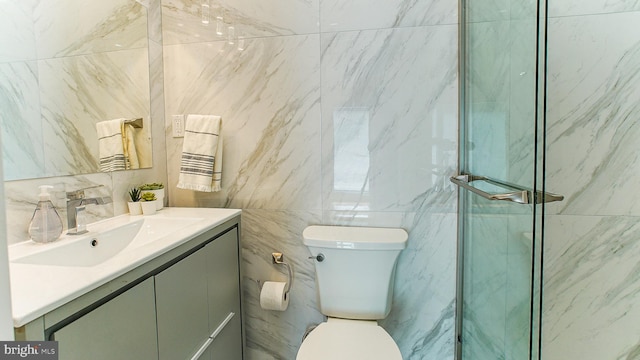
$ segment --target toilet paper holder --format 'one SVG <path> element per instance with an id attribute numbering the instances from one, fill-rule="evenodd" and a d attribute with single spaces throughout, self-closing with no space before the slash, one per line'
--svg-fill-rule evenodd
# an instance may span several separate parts
<path id="1" fill-rule="evenodd" d="M 271 254 L 272 256 L 272 263 L 275 265 L 281 265 L 285 267 L 287 271 L 287 279 L 285 289 L 285 295 L 289 293 L 291 285 L 293 281 L 293 272 L 291 267 L 288 263 L 284 261 L 284 254 L 279 252 L 275 252 Z M 261 291 L 264 282 L 263 280 L 257 280 L 258 285 Z"/>

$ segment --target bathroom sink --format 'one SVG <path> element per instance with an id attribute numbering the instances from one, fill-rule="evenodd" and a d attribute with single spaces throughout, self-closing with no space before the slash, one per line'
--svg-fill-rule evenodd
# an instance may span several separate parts
<path id="1" fill-rule="evenodd" d="M 37 265 L 77 267 L 92 267 L 114 258 L 128 250 L 133 250 L 186 227 L 202 219 L 196 218 L 152 217 L 135 218 L 131 216 L 131 220 L 123 223 L 122 219 L 109 220 L 101 222 L 94 226 L 87 226 L 90 232 L 80 237 L 66 236 L 58 242 L 47 244 L 33 245 L 42 248 L 28 255 L 11 259 L 13 263 Z"/>
<path id="2" fill-rule="evenodd" d="M 182 229 L 187 228 L 191 225 L 203 220 L 202 218 L 172 217 L 164 217 L 154 216 L 152 217 L 145 217 L 142 225 L 136 237 L 131 243 L 130 247 L 138 247 L 152 242 L 162 237 L 166 236 Z"/>
<path id="3" fill-rule="evenodd" d="M 113 257 L 127 247 L 136 237 L 144 222 L 144 218 L 139 220 L 122 225 L 112 229 L 97 233 L 91 232 L 76 239 L 67 239 L 70 240 L 59 244 L 55 243 L 39 245 L 42 250 L 26 256 L 12 259 L 12 262 L 16 263 L 40 265 L 65 266 L 94 266 L 103 262 Z"/>

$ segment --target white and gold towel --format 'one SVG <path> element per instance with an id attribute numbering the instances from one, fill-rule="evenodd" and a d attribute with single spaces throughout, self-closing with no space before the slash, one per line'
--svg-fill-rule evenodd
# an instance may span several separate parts
<path id="1" fill-rule="evenodd" d="M 222 150 L 223 146 L 221 132 L 221 117 L 212 115 L 188 115 L 185 126 L 185 132 L 180 171 L 179 180 L 177 187 L 183 189 L 205 192 L 213 192 L 220 191 L 221 187 L 222 165 Z"/>
<path id="2" fill-rule="evenodd" d="M 135 127 L 125 122 L 122 123 L 123 145 L 126 164 L 126 169 L 139 169 L 140 167 L 135 142 Z"/>
<path id="3" fill-rule="evenodd" d="M 135 146 L 133 126 L 126 123 L 127 119 L 115 119 L 106 121 L 99 122 L 96 124 L 99 146 L 99 167 L 100 171 L 105 172 L 129 169 L 135 169 L 139 168 L 139 163 Z"/>

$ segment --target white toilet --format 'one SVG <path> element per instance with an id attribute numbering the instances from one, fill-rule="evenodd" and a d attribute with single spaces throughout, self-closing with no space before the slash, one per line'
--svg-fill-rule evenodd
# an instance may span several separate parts
<path id="1" fill-rule="evenodd" d="M 296 360 L 403 360 L 399 348 L 389 334 L 377 324 L 376 320 L 386 318 L 391 308 L 393 288 L 397 258 L 400 252 L 406 247 L 407 233 L 401 229 L 330 226 L 308 226 L 303 233 L 304 242 L 315 259 L 316 279 L 320 309 L 322 313 L 329 317 L 327 321 L 317 326 L 303 341 L 297 355 Z"/>

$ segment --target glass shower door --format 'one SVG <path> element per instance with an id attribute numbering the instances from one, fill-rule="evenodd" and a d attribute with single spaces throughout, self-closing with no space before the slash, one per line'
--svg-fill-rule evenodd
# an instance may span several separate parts
<path id="1" fill-rule="evenodd" d="M 478 0 L 461 0 L 461 100 L 460 175 L 451 179 L 460 187 L 457 350 L 457 358 L 466 360 L 531 359 L 538 357 L 541 249 L 542 202 L 557 201 L 563 197 L 543 193 L 543 155 L 537 151 L 543 148 L 543 102 L 538 89 L 544 89 L 544 73 L 541 46 L 544 21 L 539 21 L 543 9 L 537 0 L 509 0 L 489 2 Z"/>

